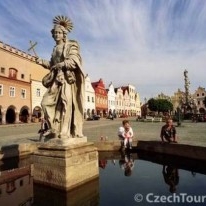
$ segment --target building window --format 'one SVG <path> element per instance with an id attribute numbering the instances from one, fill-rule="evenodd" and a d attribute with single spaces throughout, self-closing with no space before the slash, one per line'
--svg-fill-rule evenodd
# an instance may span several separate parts
<path id="1" fill-rule="evenodd" d="M 202 97 L 203 96 L 206 94 L 202 93 Z"/>
<path id="2" fill-rule="evenodd" d="M 197 97 L 199 97 L 199 93 L 198 92 Z"/>
<path id="3" fill-rule="evenodd" d="M 0 96 L 4 95 L 3 94 L 3 86 L 4 85 L 0 84 Z"/>
<path id="4" fill-rule="evenodd" d="M 25 77 L 25 75 L 23 74 L 21 74 L 21 79 L 24 79 Z"/>
<path id="5" fill-rule="evenodd" d="M 41 93 L 39 88 L 37 88 L 36 92 L 36 96 L 39 97 L 41 96 Z"/>
<path id="6" fill-rule="evenodd" d="M 1 73 L 4 74 L 5 74 L 5 68 L 3 67 L 1 67 Z"/>
<path id="7" fill-rule="evenodd" d="M 94 97 L 92 97 L 92 101 L 94 104 Z"/>
<path id="8" fill-rule="evenodd" d="M 23 180 L 20 180 L 20 186 L 23 186 Z"/>
<path id="9" fill-rule="evenodd" d="M 200 101 L 196 102 L 199 104 L 197 105 L 200 105 Z"/>
<path id="10" fill-rule="evenodd" d="M 90 98 L 91 97 L 87 96 L 87 101 L 90 102 Z"/>
<path id="11" fill-rule="evenodd" d="M 26 98 L 26 90 L 25 89 L 21 89 L 21 98 L 24 99 Z"/>
<path id="12" fill-rule="evenodd" d="M 17 77 L 17 70 L 14 68 L 9 68 L 9 78 L 16 79 Z"/>
<path id="13" fill-rule="evenodd" d="M 15 97 L 15 87 L 10 86 L 9 93 L 10 98 L 11 97 Z"/>

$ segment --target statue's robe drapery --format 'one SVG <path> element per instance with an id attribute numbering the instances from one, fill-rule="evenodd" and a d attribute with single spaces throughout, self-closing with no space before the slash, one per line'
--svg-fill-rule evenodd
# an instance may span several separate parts
<path id="1" fill-rule="evenodd" d="M 54 48 L 51 59 L 47 66 L 50 68 L 50 72 L 43 78 L 42 82 L 45 87 L 48 88 L 47 91 L 43 97 L 41 104 L 46 118 L 47 119 L 51 129 L 55 134 L 62 138 L 69 137 L 82 137 L 83 124 L 84 102 L 85 79 L 82 71 L 81 64 L 81 57 L 79 53 L 79 46 L 77 42 L 73 40 L 69 40 L 63 45 L 62 52 L 60 58 L 56 58 L 55 53 L 55 48 Z M 52 66 L 60 62 L 64 62 L 64 66 L 61 70 L 55 69 L 51 69 Z"/>

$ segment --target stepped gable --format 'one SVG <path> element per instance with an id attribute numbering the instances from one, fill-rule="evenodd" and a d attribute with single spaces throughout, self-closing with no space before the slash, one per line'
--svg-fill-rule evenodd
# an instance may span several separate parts
<path id="1" fill-rule="evenodd" d="M 91 83 L 93 87 L 93 88 L 100 87 L 104 88 L 105 90 L 105 86 L 103 81 L 101 77 L 99 80 L 100 81 L 94 82 Z"/>

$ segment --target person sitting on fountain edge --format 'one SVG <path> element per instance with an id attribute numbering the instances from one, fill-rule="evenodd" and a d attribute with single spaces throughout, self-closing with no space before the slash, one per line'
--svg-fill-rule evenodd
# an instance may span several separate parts
<path id="1" fill-rule="evenodd" d="M 169 118 L 170 119 L 167 119 L 166 123 L 163 127 L 162 125 L 160 136 L 163 143 L 165 140 L 169 142 L 169 143 L 172 142 L 177 143 L 176 129 L 175 128 L 173 124 L 173 120 Z"/>
<path id="2" fill-rule="evenodd" d="M 42 138 L 46 136 L 49 128 L 48 123 L 45 118 L 42 118 L 41 121 L 41 128 L 38 133 L 40 134 L 39 139 L 40 143 L 42 140 Z"/>
<path id="3" fill-rule="evenodd" d="M 121 146 L 124 146 L 122 147 L 127 148 L 128 143 L 129 144 L 129 148 L 132 149 L 132 139 L 134 134 L 132 129 L 130 125 L 128 120 L 124 120 L 122 121 L 122 125 L 123 126 L 119 127 L 118 134 L 119 139 L 120 137 L 121 142 Z"/>

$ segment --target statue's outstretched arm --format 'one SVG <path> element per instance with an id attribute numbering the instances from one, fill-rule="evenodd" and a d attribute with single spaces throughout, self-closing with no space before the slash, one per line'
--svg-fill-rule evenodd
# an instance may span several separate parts
<path id="1" fill-rule="evenodd" d="M 50 69 L 50 62 L 46 60 L 39 58 L 37 58 L 36 61 L 36 63 L 42 66 L 47 69 Z"/>

